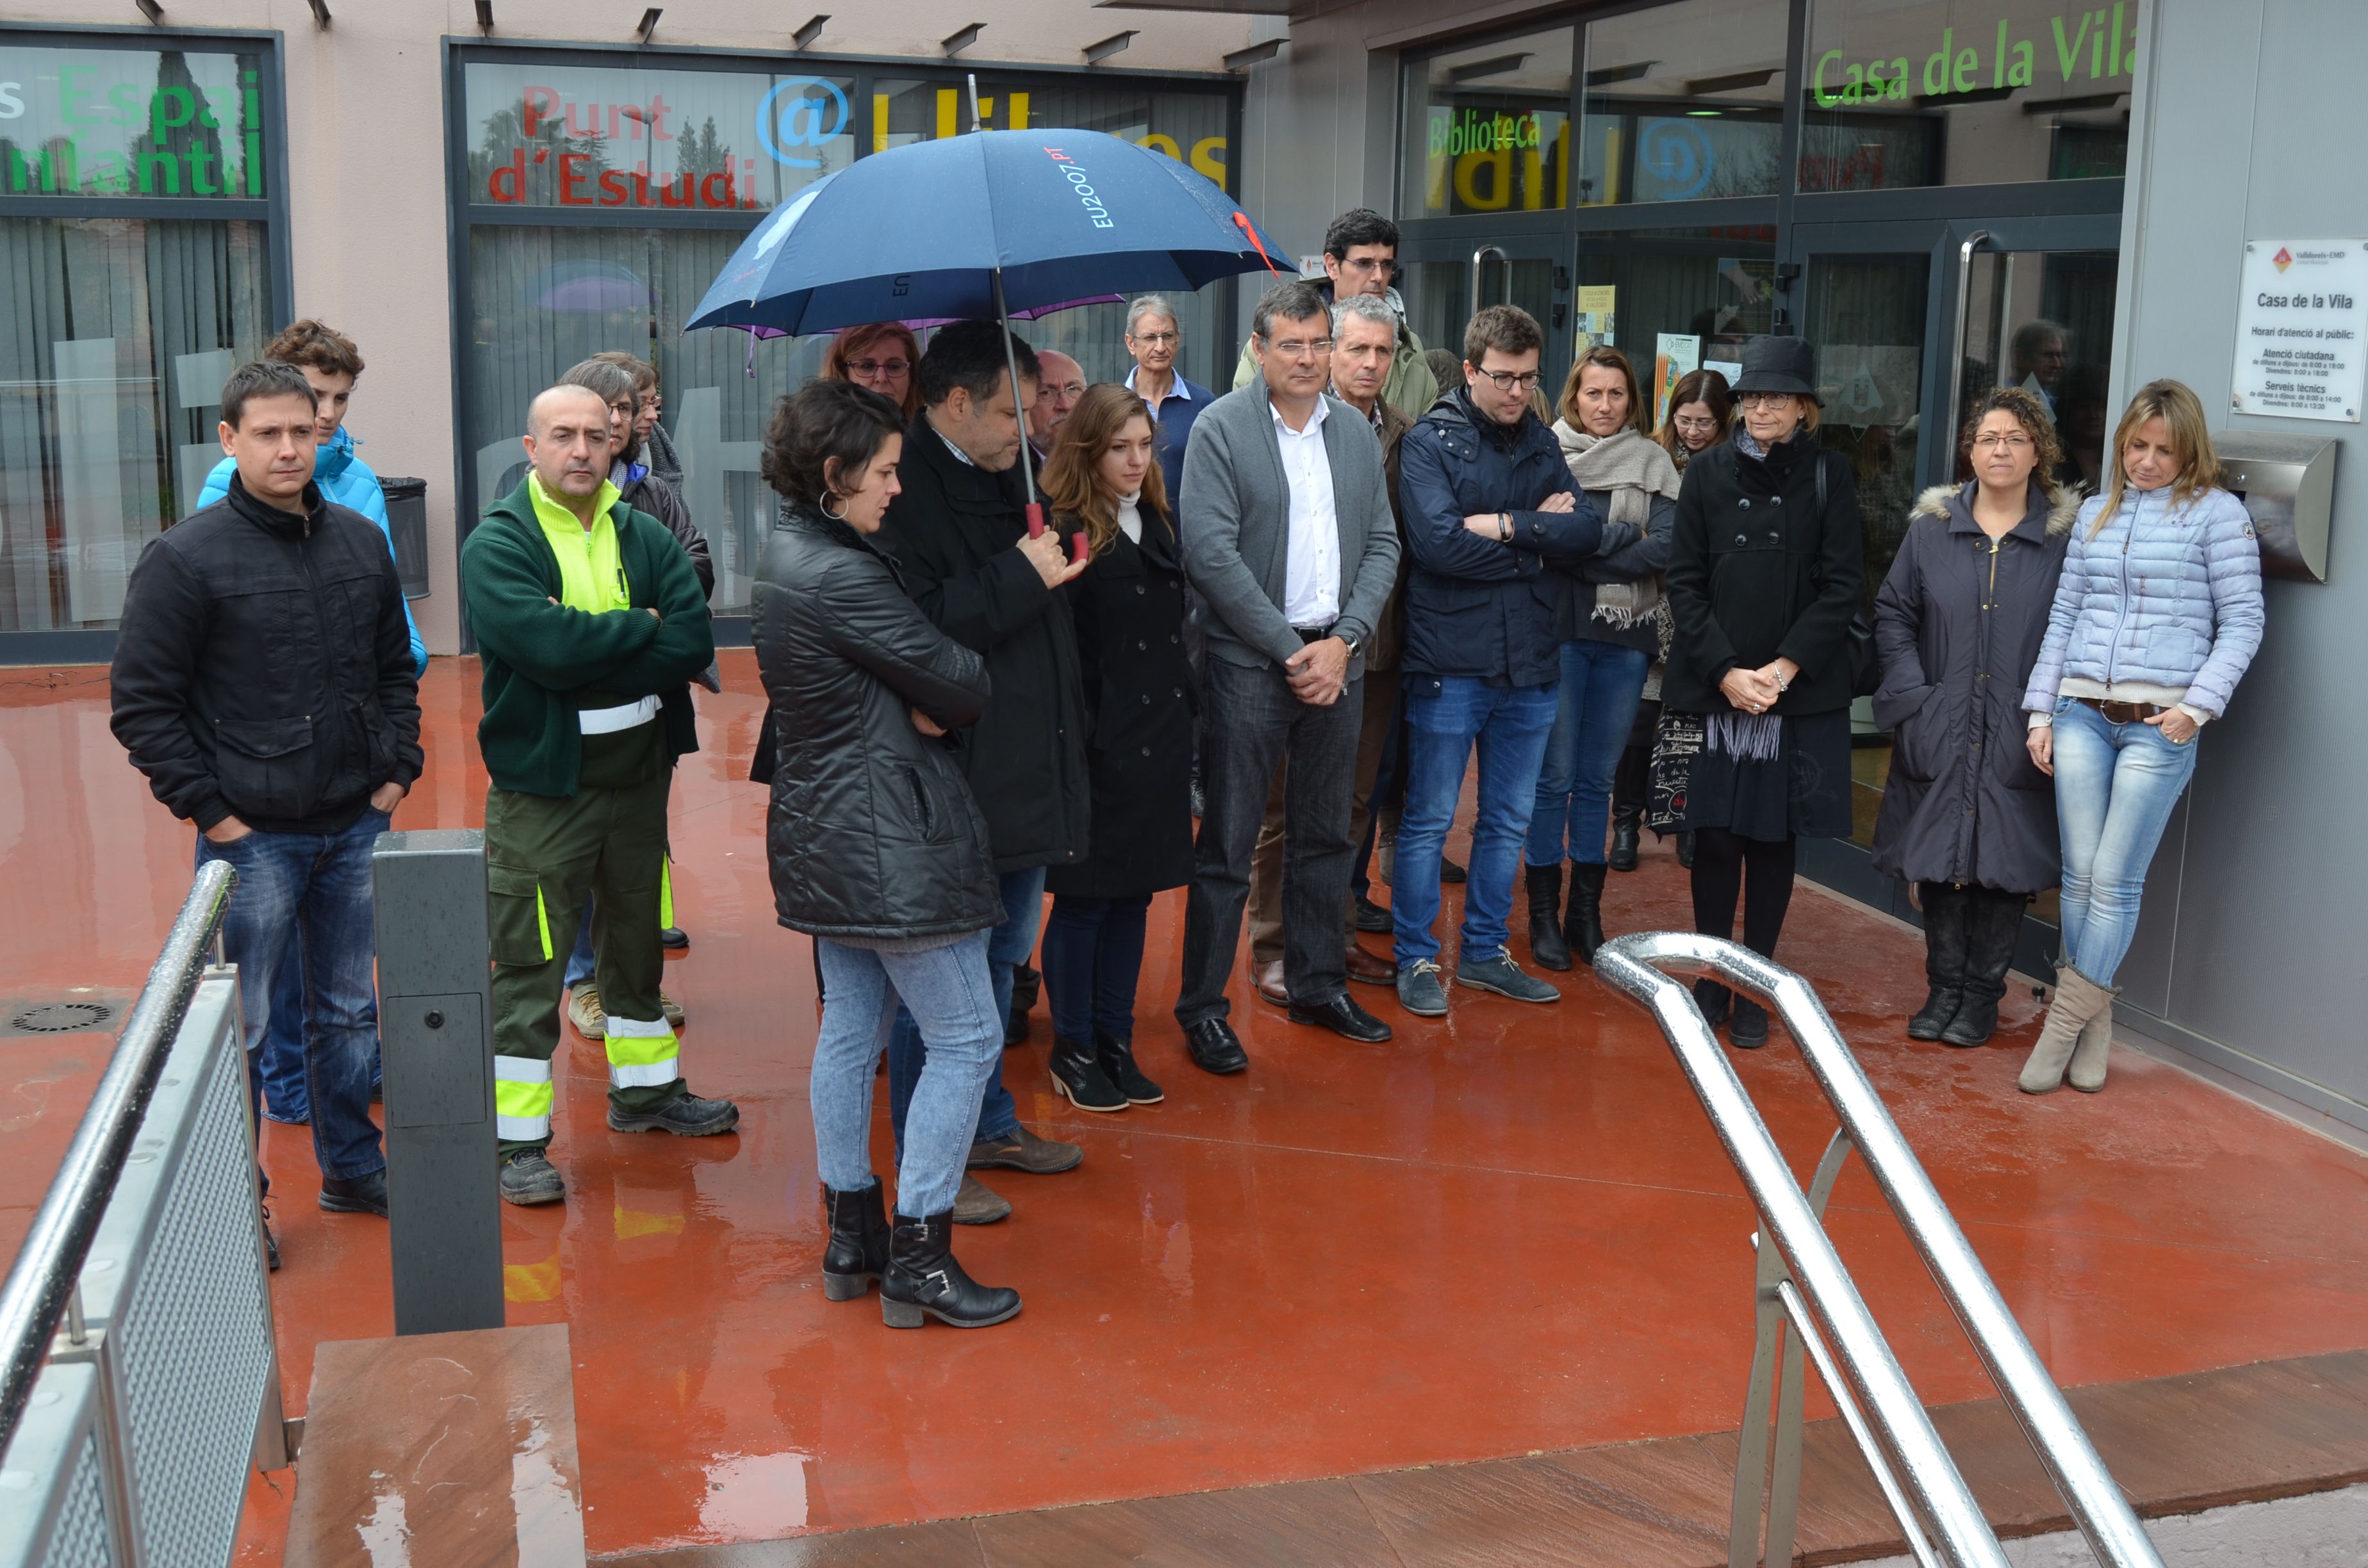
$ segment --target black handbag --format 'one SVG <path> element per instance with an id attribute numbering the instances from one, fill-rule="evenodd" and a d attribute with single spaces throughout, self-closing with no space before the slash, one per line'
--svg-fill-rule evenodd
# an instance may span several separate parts
<path id="1" fill-rule="evenodd" d="M 1853 698 L 1872 697 L 1882 684 L 1881 660 L 1872 620 L 1862 606 L 1854 609 L 1846 631 L 1845 646 L 1850 676 L 1850 692 Z M 1827 500 L 1827 460 L 1829 454 L 1820 451 L 1816 466 L 1815 478 L 1818 517 L 1822 526 Z"/>

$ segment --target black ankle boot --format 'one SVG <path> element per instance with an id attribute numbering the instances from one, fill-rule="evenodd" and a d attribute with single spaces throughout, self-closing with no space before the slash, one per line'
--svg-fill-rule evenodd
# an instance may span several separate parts
<path id="1" fill-rule="evenodd" d="M 1961 1007 L 1938 1038 L 1952 1046 L 1973 1047 L 1985 1043 L 1995 1034 L 1998 1005 L 2005 993 L 2005 976 L 2014 955 L 2026 903 L 2024 895 L 1981 888 L 1964 889 L 1969 906 Z"/>
<path id="2" fill-rule="evenodd" d="M 1564 925 L 1564 937 L 1572 955 L 1579 961 L 1591 967 L 1597 951 L 1606 940 L 1600 919 L 1600 903 L 1608 868 L 1601 863 L 1573 862 L 1569 901 Z"/>
<path id="3" fill-rule="evenodd" d="M 1972 913 L 1972 898 L 1967 888 L 1937 882 L 1919 883 L 1927 948 L 1928 999 L 1908 1022 L 1907 1031 L 1910 1039 L 1930 1040 L 1941 1039 L 1964 1004 L 1969 922 Z"/>
<path id="4" fill-rule="evenodd" d="M 1120 1112 L 1128 1108 L 1129 1099 L 1114 1085 L 1101 1065 L 1096 1047 L 1087 1042 L 1056 1038 L 1048 1065 L 1055 1088 L 1078 1109 L 1104 1113 Z"/>
<path id="5" fill-rule="evenodd" d="M 1677 834 L 1676 858 L 1681 869 L 1691 869 L 1695 863 L 1695 835 L 1691 831 Z"/>
<path id="6" fill-rule="evenodd" d="M 842 1192 L 826 1187 L 823 1188 L 830 1229 L 822 1266 L 825 1299 L 841 1301 L 860 1297 L 888 1268 L 890 1240 L 882 1187 L 877 1182 L 861 1191 Z"/>
<path id="7" fill-rule="evenodd" d="M 1099 1028 L 1096 1032 L 1096 1056 L 1105 1074 L 1130 1104 L 1139 1105 L 1159 1104 L 1164 1098 L 1164 1090 L 1143 1073 L 1133 1053 L 1131 1041 L 1114 1038 Z"/>
<path id="8" fill-rule="evenodd" d="M 951 1215 L 950 1211 L 921 1219 L 894 1215 L 888 1267 L 881 1280 L 883 1322 L 890 1327 L 918 1328 L 928 1314 L 953 1327 L 971 1328 L 1000 1324 L 1019 1312 L 1022 1301 L 1014 1290 L 981 1286 L 971 1279 L 951 1253 Z"/>
<path id="9" fill-rule="evenodd" d="M 1706 979 L 1698 979 L 1693 983 L 1692 989 L 1695 1001 L 1706 1022 L 1714 1029 L 1725 1022 L 1729 1015 L 1734 995 L 1723 983 Z"/>
<path id="10" fill-rule="evenodd" d="M 1529 904 L 1529 937 L 1534 960 L 1543 968 L 1565 971 L 1572 968 L 1572 954 L 1559 922 L 1563 867 L 1557 862 L 1550 866 L 1531 866 L 1524 868 Z"/>

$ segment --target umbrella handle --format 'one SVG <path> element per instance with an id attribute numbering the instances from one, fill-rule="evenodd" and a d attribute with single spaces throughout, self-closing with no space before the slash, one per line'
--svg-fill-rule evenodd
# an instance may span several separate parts
<path id="1" fill-rule="evenodd" d="M 1281 277 L 1280 271 L 1265 250 L 1245 213 L 1236 210 L 1233 215 L 1233 222 L 1241 229 L 1270 272 Z"/>
<path id="2" fill-rule="evenodd" d="M 1030 501 L 1025 506 L 1028 537 L 1031 539 L 1041 537 L 1046 530 L 1044 508 L 1041 503 Z"/>
<path id="3" fill-rule="evenodd" d="M 1081 530 L 1071 535 L 1071 556 L 1073 563 L 1083 563 L 1090 560 L 1090 550 L 1087 534 Z"/>

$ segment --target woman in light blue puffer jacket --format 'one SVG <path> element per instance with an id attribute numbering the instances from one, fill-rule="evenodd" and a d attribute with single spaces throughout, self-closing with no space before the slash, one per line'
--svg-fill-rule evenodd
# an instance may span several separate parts
<path id="1" fill-rule="evenodd" d="M 2174 804 L 2193 772 L 2199 728 L 2221 714 L 2260 643 L 2264 620 L 2257 539 L 2243 504 L 2214 484 L 2219 471 L 2199 399 L 2183 383 L 2164 379 L 2140 390 L 2116 428 L 2103 494 L 2086 503 L 2075 526 L 2044 643 L 2024 696 L 2032 760 L 2055 777 L 2063 858 L 2058 993 L 2019 1085 L 2026 1093 L 2051 1093 L 2068 1073 L 2075 1088 L 2095 1093 L 2105 1082 L 2115 974 L 2134 938 L 2144 877 Z"/>

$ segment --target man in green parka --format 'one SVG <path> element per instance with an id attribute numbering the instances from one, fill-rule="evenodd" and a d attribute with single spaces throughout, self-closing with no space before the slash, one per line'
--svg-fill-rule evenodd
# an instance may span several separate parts
<path id="1" fill-rule="evenodd" d="M 609 409 L 595 392 L 563 384 L 535 398 L 524 443 L 532 469 L 518 489 L 488 509 L 461 551 L 465 600 L 482 655 L 484 711 L 478 740 L 490 781 L 485 812 L 501 1196 L 519 1205 L 560 1201 L 564 1183 L 547 1157 L 564 967 L 587 893 L 596 896 L 597 978 L 607 1016 L 610 1129 L 712 1135 L 736 1127 L 737 1107 L 689 1094 L 659 995 L 668 782 L 675 759 L 698 748 L 689 681 L 706 667 L 714 652 L 706 600 L 687 552 L 661 521 L 625 505 L 608 477 L 612 455 Z"/>

